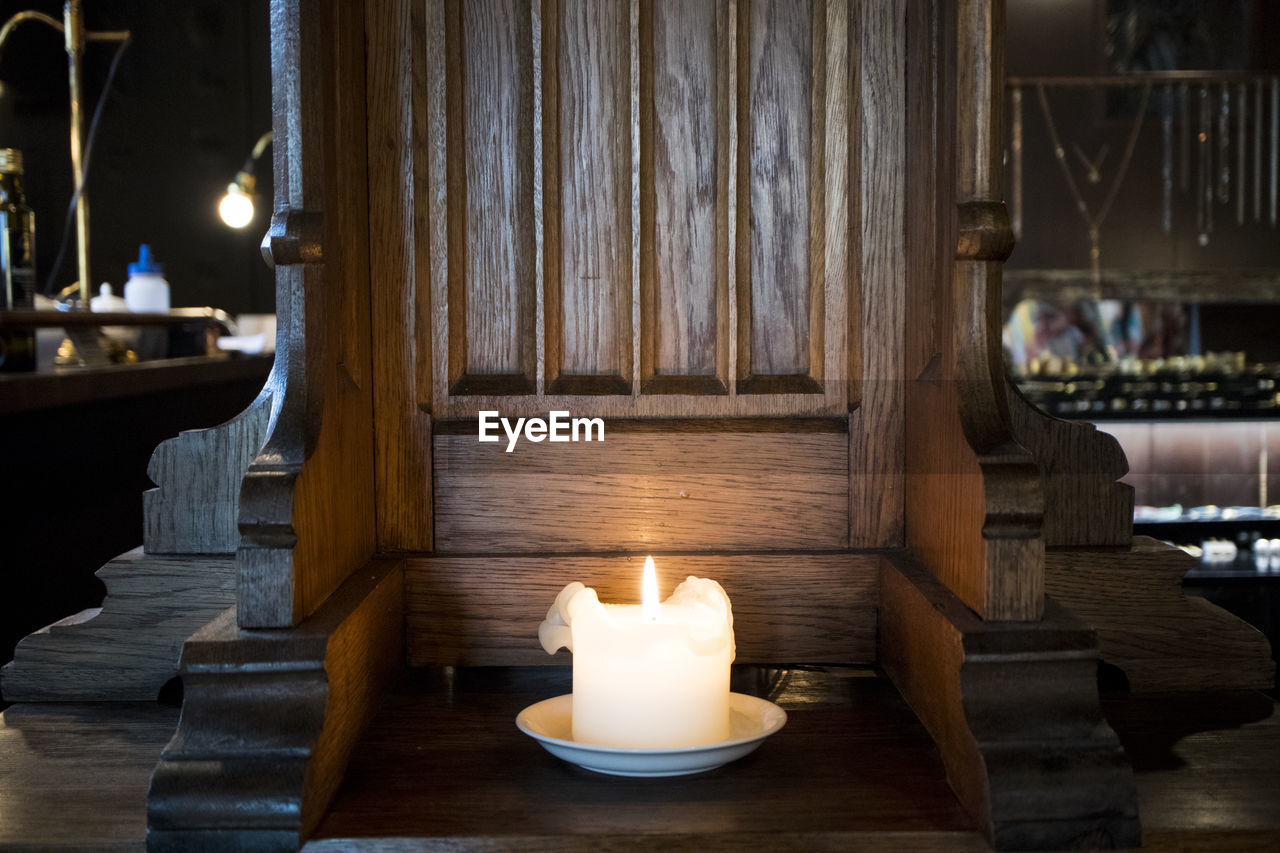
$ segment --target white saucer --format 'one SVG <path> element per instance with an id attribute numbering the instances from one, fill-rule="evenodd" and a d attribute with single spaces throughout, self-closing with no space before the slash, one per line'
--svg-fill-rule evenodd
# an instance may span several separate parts
<path id="1" fill-rule="evenodd" d="M 539 741 L 546 750 L 560 758 L 589 770 L 610 775 L 634 777 L 659 777 L 689 775 L 711 770 L 749 754 L 767 737 L 781 729 L 787 720 L 786 712 L 770 701 L 742 694 L 730 693 L 730 738 L 719 743 L 703 746 L 666 749 L 611 747 L 576 743 L 572 738 L 572 693 L 539 702 L 524 709 L 515 720 L 520 730 Z"/>

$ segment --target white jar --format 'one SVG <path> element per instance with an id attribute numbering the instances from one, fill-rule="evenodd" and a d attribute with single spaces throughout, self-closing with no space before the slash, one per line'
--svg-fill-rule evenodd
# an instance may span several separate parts
<path id="1" fill-rule="evenodd" d="M 90 298 L 90 310 L 94 313 L 127 313 L 131 310 L 126 300 L 113 294 L 111 285 L 104 282 L 100 288 L 100 295 Z M 117 326 L 102 327 L 102 333 L 108 338 L 130 346 L 136 345 L 139 333 L 137 328 Z"/>
<path id="2" fill-rule="evenodd" d="M 170 291 L 169 286 L 163 275 L 163 265 L 155 262 L 152 258 L 149 245 L 143 243 L 140 247 L 138 261 L 128 265 L 129 277 L 124 288 L 124 298 L 130 310 L 135 313 L 167 313 L 170 308 Z"/>

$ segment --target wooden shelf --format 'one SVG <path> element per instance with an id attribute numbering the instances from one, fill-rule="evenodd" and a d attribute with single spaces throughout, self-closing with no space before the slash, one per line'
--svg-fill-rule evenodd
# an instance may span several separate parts
<path id="1" fill-rule="evenodd" d="M 1280 300 L 1280 269 L 1258 269 L 1158 270 L 1152 269 L 1103 269 L 1100 282 L 1095 283 L 1089 269 L 1038 269 L 1008 268 L 1003 274 L 1003 301 L 1006 312 L 1015 306 L 1019 300 L 1029 298 L 1046 299 L 1064 304 L 1081 299 L 1110 299 L 1233 304 L 1273 304 Z"/>
<path id="2" fill-rule="evenodd" d="M 66 367 L 47 372 L 0 374 L 0 415 L 155 394 L 196 387 L 245 381 L 266 381 L 275 356 L 268 354 L 164 359 L 129 365 L 113 365 L 106 367 Z"/>
<path id="3" fill-rule="evenodd" d="M 890 682 L 868 668 L 802 669 L 735 668 L 734 690 L 769 697 L 789 711 L 788 725 L 748 757 L 707 774 L 669 779 L 628 779 L 601 776 L 557 760 L 515 728 L 514 717 L 525 705 L 572 690 L 569 669 L 562 667 L 413 670 L 390 695 L 355 751 L 343 785 L 307 849 L 349 849 L 367 844 L 426 839 L 493 849 L 611 849 L 610 844 L 659 848 L 690 845 L 703 849 L 988 849 L 949 788 L 935 745 Z"/>

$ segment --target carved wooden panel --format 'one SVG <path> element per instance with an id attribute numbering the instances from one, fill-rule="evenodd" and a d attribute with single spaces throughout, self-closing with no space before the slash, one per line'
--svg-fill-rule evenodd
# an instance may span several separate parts
<path id="1" fill-rule="evenodd" d="M 825 5 L 813 0 L 748 0 L 739 4 L 738 170 L 739 198 L 737 209 L 738 385 L 739 392 L 818 391 L 823 366 L 823 230 L 825 70 Z"/>
<path id="2" fill-rule="evenodd" d="M 563 408 L 578 414 L 629 416 L 708 416 L 848 413 L 852 337 L 845 326 L 850 296 L 848 137 L 851 89 L 847 1 L 835 0 L 425 0 L 423 20 L 414 26 L 415 108 L 423 115 L 424 136 L 412 142 L 427 164 L 412 173 L 424 206 L 429 286 L 418 291 L 416 346 L 431 357 L 418 359 L 418 406 L 437 417 L 466 417 L 486 408 L 521 416 Z"/>
<path id="3" fill-rule="evenodd" d="M 728 394 L 729 330 L 728 196 L 730 119 L 729 60 L 732 45 L 727 2 L 688 3 L 681 0 L 657 0 L 642 5 L 640 23 L 640 170 L 645 179 L 640 188 L 641 242 L 640 291 L 643 338 L 640 343 L 642 392 Z"/>
<path id="4" fill-rule="evenodd" d="M 632 382 L 631 138 L 629 3 L 624 0 L 545 0 L 542 10 L 544 276 L 546 345 L 546 386 L 548 393 L 630 394 Z"/>
<path id="5" fill-rule="evenodd" d="M 489 392 L 519 394 L 532 392 L 535 355 L 533 336 L 535 248 L 534 244 L 533 93 L 529 79 L 532 51 L 532 24 L 529 5 L 523 0 L 450 0 L 445 6 L 447 183 L 452 202 L 448 210 L 448 374 L 451 393 Z"/>

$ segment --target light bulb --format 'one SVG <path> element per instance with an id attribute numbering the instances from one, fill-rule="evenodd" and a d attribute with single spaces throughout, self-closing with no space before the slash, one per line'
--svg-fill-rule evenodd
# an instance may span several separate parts
<path id="1" fill-rule="evenodd" d="M 231 183 L 218 205 L 219 214 L 224 223 L 231 228 L 241 229 L 249 225 L 254 217 L 254 204 L 251 196 L 245 193 L 243 189 L 236 183 Z"/>

